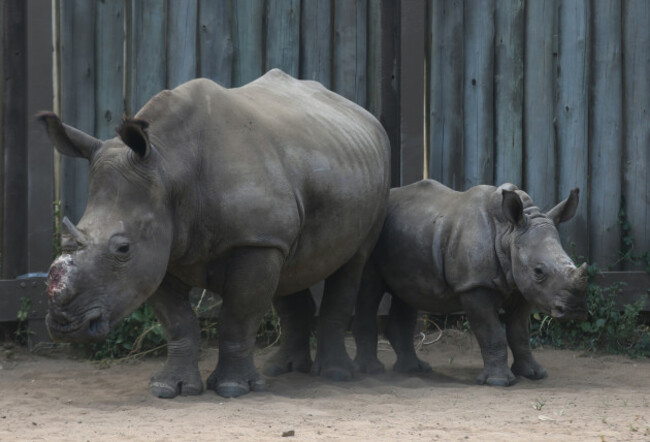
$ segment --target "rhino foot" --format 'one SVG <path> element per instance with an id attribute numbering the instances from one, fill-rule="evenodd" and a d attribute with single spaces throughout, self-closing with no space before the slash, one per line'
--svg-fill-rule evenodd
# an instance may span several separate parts
<path id="1" fill-rule="evenodd" d="M 516 379 L 513 373 L 506 367 L 505 370 L 501 370 L 491 369 L 493 370 L 484 369 L 482 373 L 478 376 L 476 380 L 477 384 L 481 385 L 500 386 L 504 387 L 513 385 Z"/>
<path id="2" fill-rule="evenodd" d="M 545 368 L 535 361 L 524 362 L 516 361 L 512 365 L 511 369 L 514 374 L 518 376 L 522 376 L 532 380 L 538 380 L 543 379 L 547 377 L 547 372 Z"/>
<path id="3" fill-rule="evenodd" d="M 220 380 L 216 369 L 209 377 L 207 381 L 207 388 L 214 391 L 219 395 L 226 398 L 232 398 L 241 396 L 251 391 L 265 391 L 265 381 L 256 373 L 248 377 L 251 379 L 240 379 L 228 380 L 224 379 Z"/>
<path id="4" fill-rule="evenodd" d="M 267 361 L 263 369 L 263 373 L 267 376 L 273 377 L 294 371 L 305 373 L 309 373 L 312 365 L 311 359 L 309 355 L 301 354 L 287 354 L 280 350 Z"/>
<path id="5" fill-rule="evenodd" d="M 164 367 L 154 374 L 150 380 L 149 387 L 151 393 L 158 398 L 173 398 L 179 395 L 183 396 L 192 395 L 200 395 L 203 391 L 203 384 L 198 369 L 186 370 L 174 370 Z"/>
<path id="6" fill-rule="evenodd" d="M 394 371 L 401 373 L 411 374 L 424 373 L 428 373 L 432 371 L 432 367 L 427 363 L 414 356 L 411 358 L 406 359 L 404 358 L 398 358 L 398 359 L 394 366 Z"/>
<path id="7" fill-rule="evenodd" d="M 354 361 L 356 364 L 360 372 L 370 374 L 379 374 L 384 373 L 385 369 L 384 365 L 374 356 L 370 357 L 363 357 L 357 356 Z"/>
<path id="8" fill-rule="evenodd" d="M 311 374 L 317 376 L 319 375 L 328 379 L 335 381 L 351 381 L 354 377 L 354 372 L 358 371 L 358 368 L 354 362 L 349 358 L 343 363 L 336 364 L 334 363 L 322 363 L 317 359 L 311 367 Z"/>

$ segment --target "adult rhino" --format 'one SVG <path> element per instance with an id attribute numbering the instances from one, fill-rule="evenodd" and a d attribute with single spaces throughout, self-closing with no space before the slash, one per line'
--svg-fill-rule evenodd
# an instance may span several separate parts
<path id="1" fill-rule="evenodd" d="M 88 206 L 77 226 L 63 219 L 62 255 L 52 263 L 48 278 L 49 308 L 47 323 L 52 338 L 58 341 L 97 341 L 105 337 L 110 328 L 148 299 L 162 325 L 168 342 L 166 364 L 151 378 L 150 391 L 157 397 L 198 394 L 204 390 L 197 365 L 200 335 L 199 325 L 187 297 L 191 286 L 205 287 L 221 295 L 224 303 L 219 318 L 219 360 L 206 385 L 224 397 L 235 397 L 265 386 L 253 363 L 253 351 L 257 327 L 273 301 L 283 327 L 281 347 L 266 369 L 271 374 L 310 369 L 309 322 L 315 309 L 307 287 L 326 277 L 318 328 L 318 347 L 312 372 L 333 379 L 349 379 L 354 365 L 344 349 L 344 333 L 355 302 L 362 269 L 381 228 L 389 191 L 389 141 L 380 123 L 364 109 L 314 82 L 296 80 L 279 70 L 273 70 L 241 88 L 226 89 L 207 79 L 197 79 L 156 95 L 131 119 L 125 119 L 117 129 L 118 137 L 103 142 L 64 124 L 52 113 L 38 114 L 58 152 L 90 160 Z"/>
<path id="2" fill-rule="evenodd" d="M 376 313 L 382 295 L 386 290 L 393 295 L 386 334 L 397 355 L 396 370 L 403 372 L 430 371 L 430 366 L 416 357 L 413 340 L 417 309 L 440 314 L 454 313 L 464 310 L 480 346 L 485 368 L 477 379 L 477 383 L 503 386 L 513 384 L 516 374 L 537 380 L 546 377 L 547 372 L 533 357 L 530 347 L 529 319 L 532 307 L 560 319 L 578 319 L 586 316 L 586 263 L 577 268 L 563 249 L 556 226 L 574 216 L 579 200 L 578 188 L 567 198 L 545 214 L 534 205 L 529 195 L 509 183 L 498 187 L 480 185 L 459 193 L 433 180 L 424 180 L 405 187 L 391 190 L 388 210 L 382 232 L 365 270 L 357 303 L 355 330 L 358 351 L 356 360 L 363 372 L 383 372 L 383 366 L 376 356 L 377 334 Z M 507 344 L 513 353 L 512 370 L 508 366 Z M 501 308 L 505 311 L 505 331 L 498 318 Z"/>

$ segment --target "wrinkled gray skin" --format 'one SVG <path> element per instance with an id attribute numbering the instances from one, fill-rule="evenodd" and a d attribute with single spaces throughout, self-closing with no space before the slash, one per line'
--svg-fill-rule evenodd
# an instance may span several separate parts
<path id="1" fill-rule="evenodd" d="M 133 118 L 122 122 L 117 137 L 103 142 L 63 124 L 54 113 L 38 114 L 56 148 L 64 155 L 87 158 L 90 162 L 88 207 L 77 226 L 64 220 L 63 255 L 51 265 L 48 286 L 50 300 L 47 321 L 51 336 L 58 341 L 84 342 L 104 339 L 110 328 L 148 299 L 163 327 L 168 343 L 167 363 L 151 377 L 150 390 L 156 397 L 199 394 L 204 389 L 197 365 L 200 330 L 187 296 L 191 286 L 204 287 L 222 295 L 223 305 L 219 320 L 219 362 L 206 385 L 224 397 L 234 397 L 265 386 L 252 361 L 257 327 L 273 302 L 279 313 L 283 330 L 280 350 L 266 367 L 267 374 L 275 375 L 293 370 L 307 371 L 340 381 L 350 379 L 355 365 L 346 353 L 342 338 L 353 309 L 363 267 L 381 229 L 389 188 L 389 141 L 379 122 L 362 108 L 314 82 L 298 81 L 276 69 L 239 89 L 225 89 L 210 80 L 198 79 L 155 95 Z M 307 287 L 327 277 L 318 330 L 318 349 L 313 366 L 309 350 L 309 325 L 315 309 Z"/>
<path id="2" fill-rule="evenodd" d="M 556 226 L 575 215 L 579 197 L 578 189 L 573 190 L 569 197 L 547 213 L 542 213 L 527 194 L 509 183 L 501 186 L 476 186 L 464 192 L 454 191 L 433 180 L 424 180 L 405 187 L 391 190 L 387 215 L 380 238 L 366 266 L 357 303 L 354 331 L 358 349 L 356 361 L 362 371 L 373 373 L 384 371 L 377 357 L 377 308 L 384 290 L 393 295 L 385 333 L 397 354 L 396 370 L 402 372 L 430 371 L 430 366 L 416 357 L 413 339 L 417 309 L 439 314 L 465 311 L 482 352 L 484 369 L 477 379 L 477 383 L 504 386 L 513 384 L 516 375 L 538 380 L 547 376 L 546 370 L 533 358 L 529 343 L 529 320 L 532 307 L 561 320 L 586 317 L 586 264 L 577 269 L 561 246 Z M 508 367 L 507 345 L 515 356 L 512 368 Z M 505 331 L 499 321 L 499 309 L 505 310 Z"/>

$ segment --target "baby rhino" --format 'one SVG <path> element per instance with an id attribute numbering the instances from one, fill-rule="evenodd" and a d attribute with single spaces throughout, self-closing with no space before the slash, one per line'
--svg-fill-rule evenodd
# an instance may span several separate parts
<path id="1" fill-rule="evenodd" d="M 354 332 L 358 350 L 356 361 L 362 371 L 374 374 L 384 370 L 376 356 L 378 331 L 376 317 L 379 302 L 385 290 L 393 295 L 389 317 L 385 333 L 397 355 L 395 370 L 402 372 L 430 371 L 430 366 L 416 357 L 413 340 L 417 309 L 442 314 L 464 311 L 478 340 L 484 362 L 484 368 L 476 383 L 503 386 L 511 385 L 517 375 L 542 380 L 548 373 L 533 357 L 529 343 L 529 319 L 532 308 L 560 319 L 586 318 L 586 263 L 577 268 L 562 247 L 556 225 L 572 218 L 578 205 L 579 189 L 572 190 L 568 198 L 546 213 L 534 206 L 530 196 L 509 183 L 498 187 L 480 185 L 460 193 L 432 180 L 424 180 L 408 186 L 391 190 L 387 215 L 380 238 L 365 269 L 357 305 Z M 514 363 L 508 368 L 507 344 L 513 353 Z M 498 318 L 501 308 L 505 313 L 505 331 Z"/>

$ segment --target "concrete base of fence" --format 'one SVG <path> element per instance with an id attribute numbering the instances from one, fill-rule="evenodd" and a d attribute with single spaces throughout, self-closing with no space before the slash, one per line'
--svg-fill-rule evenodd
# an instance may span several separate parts
<path id="1" fill-rule="evenodd" d="M 45 323 L 45 317 L 47 313 L 47 296 L 45 283 L 46 277 L 31 277 L 31 278 L 8 280 L 0 280 L 0 322 L 14 322 L 18 321 L 18 313 L 22 310 L 27 310 L 27 329 L 29 334 L 28 341 L 30 348 L 42 342 L 49 342 L 50 340 Z"/>

